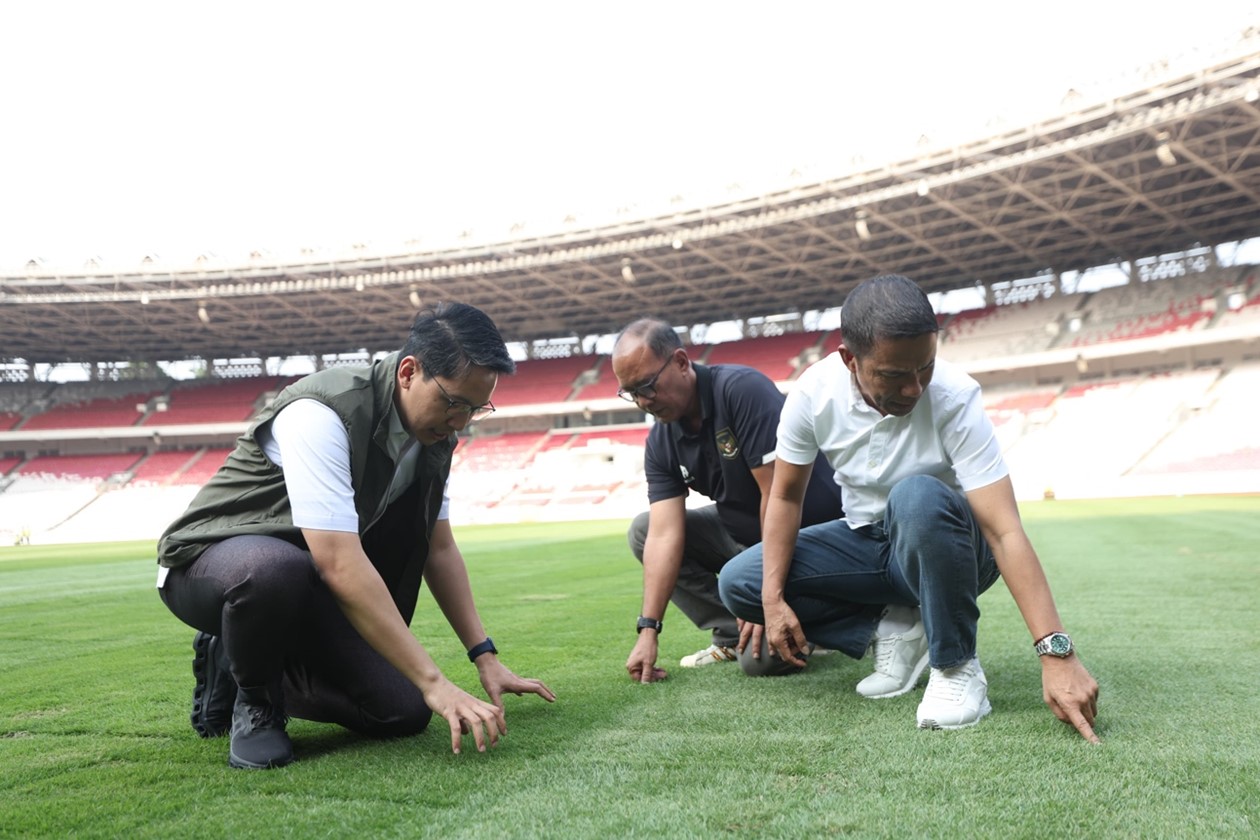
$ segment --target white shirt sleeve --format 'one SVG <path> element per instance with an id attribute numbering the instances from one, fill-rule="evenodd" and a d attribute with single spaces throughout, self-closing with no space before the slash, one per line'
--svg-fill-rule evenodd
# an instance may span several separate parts
<path id="1" fill-rule="evenodd" d="M 788 463 L 802 466 L 814 463 L 820 449 L 814 423 L 815 419 L 809 395 L 804 389 L 799 387 L 788 394 L 781 412 L 776 437 L 777 442 L 774 455 Z"/>
<path id="2" fill-rule="evenodd" d="M 283 471 L 295 526 L 301 528 L 358 533 L 359 524 L 351 481 L 349 437 L 338 415 L 329 407 L 313 399 L 300 399 L 283 408 L 266 428 L 258 430 L 257 438 L 265 453 Z"/>
<path id="3" fill-rule="evenodd" d="M 956 412 L 952 412 L 941 431 L 942 439 L 950 454 L 956 479 L 964 492 L 987 486 L 1007 476 L 1009 471 L 1003 457 L 993 424 L 984 410 L 979 387 L 975 387 L 963 395 L 965 400 Z"/>

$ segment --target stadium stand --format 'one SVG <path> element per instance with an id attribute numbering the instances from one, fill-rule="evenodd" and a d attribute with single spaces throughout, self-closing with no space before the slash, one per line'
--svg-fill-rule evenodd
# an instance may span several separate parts
<path id="1" fill-rule="evenodd" d="M 1121 478 L 1175 428 L 1187 406 L 1200 401 L 1220 372 L 1212 369 L 1079 384 L 1065 390 L 1049 406 L 1030 416 L 1025 430 L 1005 451 L 1018 497 L 1026 499 L 1050 495 L 1058 497 L 1085 497 L 1117 494 Z"/>
<path id="2" fill-rule="evenodd" d="M 1252 362 L 1235 368 L 1222 376 L 1207 389 L 1182 407 L 1179 425 L 1134 468 L 1137 474 L 1260 470 L 1260 438 L 1256 436 L 1254 412 L 1255 395 L 1260 387 L 1260 362 Z"/>
<path id="3" fill-rule="evenodd" d="M 147 414 L 141 425 L 228 422 L 247 420 L 252 416 L 266 394 L 278 391 L 282 383 L 279 377 L 252 378 L 178 384 L 170 390 L 166 409 Z"/>
<path id="4" fill-rule="evenodd" d="M 1219 290 L 1219 277 L 1198 274 L 1191 278 L 1176 278 L 1163 281 L 1141 283 L 1101 290 L 1090 296 L 1088 303 L 1087 320 L 1083 320 L 1081 330 L 1071 338 L 1070 346 L 1082 346 L 1104 342 L 1128 340 L 1178 331 L 1205 327 L 1210 319 Z"/>
<path id="5" fill-rule="evenodd" d="M 172 484 L 191 485 L 199 486 L 205 483 L 222 465 L 232 450 L 231 446 L 221 448 L 205 448 L 195 459 L 184 466 L 183 471 L 173 478 Z"/>
<path id="6" fill-rule="evenodd" d="M 749 338 L 725 342 L 711 346 L 703 357 L 703 362 L 707 364 L 741 364 L 759 369 L 774 381 L 781 382 L 795 378 L 797 372 L 819 356 L 805 356 L 805 351 L 812 348 L 816 353 L 824 353 L 823 346 L 828 336 L 828 332 L 797 332 L 768 337 Z"/>
<path id="7" fill-rule="evenodd" d="M 42 413 L 35 414 L 19 425 L 22 430 L 105 428 L 136 425 L 143 415 L 137 409 L 137 405 L 145 403 L 162 393 L 157 390 L 132 391 L 128 389 L 120 396 L 97 397 L 80 402 L 60 402 Z M 78 389 L 68 388 L 56 392 L 59 400 L 74 395 Z"/>
<path id="8" fill-rule="evenodd" d="M 132 486 L 155 485 L 167 485 L 178 482 L 184 474 L 186 469 L 192 466 L 202 455 L 201 450 L 170 450 L 152 453 L 140 462 L 135 468 L 131 482 Z"/>
<path id="9" fill-rule="evenodd" d="M 463 468 L 479 471 L 519 469 L 524 466 L 535 451 L 545 444 L 545 432 L 510 432 L 495 436 L 471 436 L 461 442 L 456 451 L 459 465 Z"/>
<path id="10" fill-rule="evenodd" d="M 1011 357 L 1048 349 L 1054 341 L 1063 322 L 1070 319 L 1070 313 L 1083 302 L 1085 296 L 1060 294 L 1047 298 L 957 313 L 946 322 L 940 345 L 941 357 L 959 363 L 996 357 Z"/>
<path id="11" fill-rule="evenodd" d="M 134 453 L 103 455 L 42 455 L 28 461 L 19 468 L 18 473 L 23 476 L 37 476 L 49 479 L 103 481 L 116 475 L 125 474 L 140 456 Z"/>
<path id="12" fill-rule="evenodd" d="M 582 383 L 578 379 L 595 368 L 599 359 L 592 355 L 578 355 L 564 358 L 523 360 L 517 363 L 516 375 L 500 377 L 493 398 L 496 406 L 502 407 L 549 403 L 566 401 Z"/>
<path id="13" fill-rule="evenodd" d="M 1249 422 L 1252 396 L 1260 386 L 1260 360 L 1207 360 L 1199 366 L 1167 365 L 1156 355 L 1149 370 L 1115 372 L 1074 367 L 1038 383 L 1039 369 L 984 387 L 984 399 L 1022 500 L 1210 491 L 1253 492 L 1260 486 L 1260 452 Z M 517 376 L 502 378 L 494 402 L 517 409 L 508 417 L 493 415 L 460 441 L 449 487 L 454 523 L 540 521 L 632 517 L 646 504 L 641 451 L 651 425 L 616 397 L 606 355 L 520 361 Z M 47 454 L 47 443 L 33 459 L 0 448 L 0 540 L 28 531 L 43 542 L 156 537 L 230 453 L 228 438 L 150 441 L 146 433 L 131 433 L 139 448 L 168 447 L 146 454 Z M 941 355 L 966 366 L 1077 347 L 1112 345 L 1179 330 L 1213 331 L 1260 323 L 1260 288 L 1252 272 L 1215 271 L 1084 294 L 1056 294 L 942 316 Z M 136 425 L 164 427 L 221 421 L 243 425 L 266 396 L 289 381 L 270 376 L 213 381 L 0 385 L 1 421 L 12 435 Z M 691 350 L 707 363 L 751 363 L 790 389 L 799 362 L 834 343 L 834 336 L 818 332 L 738 340 Z M 587 401 L 616 417 L 611 425 L 583 426 Z M 151 411 L 159 395 L 168 398 L 168 411 Z M 547 409 L 531 417 L 532 405 Z"/>

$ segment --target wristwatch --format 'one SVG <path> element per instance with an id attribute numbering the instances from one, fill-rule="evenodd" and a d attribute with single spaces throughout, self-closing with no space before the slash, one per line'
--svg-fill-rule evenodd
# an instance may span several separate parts
<path id="1" fill-rule="evenodd" d="M 638 616 L 636 633 L 640 632 L 644 629 L 648 628 L 653 629 L 659 634 L 663 628 L 663 624 L 662 620 Z"/>
<path id="2" fill-rule="evenodd" d="M 1051 633 L 1034 643 L 1034 648 L 1039 656 L 1051 655 L 1063 659 L 1073 653 L 1074 647 L 1071 638 L 1065 633 L 1056 631 Z"/>

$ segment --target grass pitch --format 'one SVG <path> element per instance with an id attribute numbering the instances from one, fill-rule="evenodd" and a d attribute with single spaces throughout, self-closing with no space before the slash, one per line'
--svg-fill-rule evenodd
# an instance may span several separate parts
<path id="1" fill-rule="evenodd" d="M 745 679 L 734 665 L 682 671 L 676 660 L 708 643 L 676 610 L 667 614 L 661 657 L 671 676 L 660 685 L 633 685 L 624 672 L 640 598 L 640 570 L 625 547 L 623 522 L 457 528 L 483 618 L 511 669 L 546 680 L 559 701 L 506 697 L 509 734 L 493 751 L 452 756 L 445 731 L 392 741 L 367 741 L 328 725 L 291 721 L 298 762 L 279 771 L 251 772 L 228 769 L 225 740 L 199 740 L 188 724 L 192 632 L 167 612 L 154 593 L 154 549 L 151 543 L 0 549 L 0 837 L 818 837 L 1251 837 L 1260 833 L 1260 725 L 1256 714 L 1260 667 L 1260 497 L 1033 503 L 1024 518 L 1052 582 L 1063 618 L 1102 688 L 1099 748 L 1053 718 L 1042 702 L 1038 666 L 1018 611 L 1000 583 L 981 598 L 980 651 L 995 712 L 975 728 L 956 732 L 919 732 L 913 722 L 920 691 L 885 701 L 865 701 L 852 691 L 870 664 L 835 655 L 816 659 L 805 674 L 780 679 Z M 412 629 L 456 683 L 479 693 L 475 671 L 426 593 Z"/>

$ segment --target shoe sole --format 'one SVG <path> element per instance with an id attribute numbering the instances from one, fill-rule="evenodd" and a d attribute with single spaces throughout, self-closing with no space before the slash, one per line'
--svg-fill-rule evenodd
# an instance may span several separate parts
<path id="1" fill-rule="evenodd" d="M 679 667 L 686 668 L 691 668 L 704 667 L 710 665 L 738 661 L 738 656 L 733 656 L 730 658 L 719 658 L 706 656 L 705 661 L 699 661 L 691 660 L 690 657 L 685 657 L 679 662 Z"/>
<path id="2" fill-rule="evenodd" d="M 236 754 L 229 751 L 229 756 L 228 760 L 229 766 L 237 769 L 258 770 L 276 769 L 286 766 L 294 761 L 294 756 L 289 756 L 284 758 L 272 760 L 266 763 L 258 763 L 252 762 L 239 758 Z"/>
<path id="3" fill-rule="evenodd" d="M 929 660 L 929 654 L 925 652 L 913 670 L 907 682 L 900 688 L 891 692 L 875 695 L 860 695 L 868 699 L 885 699 L 904 695 L 915 688 L 923 673 L 927 668 Z"/>
<path id="4" fill-rule="evenodd" d="M 190 721 L 195 731 L 203 738 L 212 738 L 221 736 L 227 733 L 230 727 L 230 718 L 220 726 L 213 725 L 205 719 L 209 688 L 218 678 L 217 658 L 212 641 L 214 637 L 201 631 L 194 636 L 193 647 L 194 651 L 193 670 L 195 680 Z"/>
<path id="5" fill-rule="evenodd" d="M 928 719 L 918 721 L 918 727 L 921 729 L 940 730 L 954 730 L 961 729 L 976 725 L 986 716 L 991 713 L 992 708 L 990 703 L 986 697 L 980 708 L 979 713 L 976 719 L 965 723 L 944 725 Z"/>

